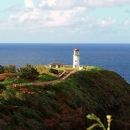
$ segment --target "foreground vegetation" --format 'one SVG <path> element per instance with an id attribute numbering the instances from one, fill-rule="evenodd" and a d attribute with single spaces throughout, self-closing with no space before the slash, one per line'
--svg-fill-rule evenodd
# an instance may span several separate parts
<path id="1" fill-rule="evenodd" d="M 15 69 L 17 71 L 7 72 L 3 71 L 0 75 L 0 128 L 4 130 L 58 130 L 83 130 L 87 127 L 92 125 L 94 123 L 91 121 L 86 119 L 86 115 L 93 113 L 99 117 L 105 126 L 107 126 L 107 123 L 105 115 L 112 115 L 113 120 L 111 126 L 111 130 L 129 130 L 130 128 L 129 122 L 130 118 L 130 85 L 119 75 L 114 72 L 102 69 L 95 67 L 88 68 L 85 70 L 78 71 L 70 76 L 64 80 L 58 80 L 58 76 L 64 71 L 62 70 L 55 70 L 44 67 L 46 66 L 41 66 L 33 67 L 28 64 L 23 67 L 19 70 Z M 98 127 L 93 130 L 100 130 Z M 56 81 L 48 83 L 47 85 L 48 81 Z"/>

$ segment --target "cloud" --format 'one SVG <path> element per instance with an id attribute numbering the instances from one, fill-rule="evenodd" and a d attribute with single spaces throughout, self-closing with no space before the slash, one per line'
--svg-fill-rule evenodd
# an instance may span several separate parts
<path id="1" fill-rule="evenodd" d="M 71 9 L 71 8 L 79 6 L 77 3 L 77 0 L 65 0 L 67 1 L 61 0 L 42 0 L 40 4 L 38 5 L 36 5 L 45 10 L 46 9 L 61 10 L 67 9 Z"/>
<path id="2" fill-rule="evenodd" d="M 74 7 L 73 0 L 66 0 L 66 2 L 65 2 L 62 0 L 42 0 L 40 4 L 34 5 L 34 4 L 32 0 L 25 0 L 25 4 L 26 10 L 15 15 L 10 15 L 10 20 L 17 19 L 17 21 L 23 22 L 20 24 L 28 24 L 28 25 L 33 27 L 35 26 L 31 23 L 34 23 L 34 21 L 37 21 L 38 26 L 41 26 L 42 28 L 47 27 L 54 27 L 65 26 L 69 26 L 78 23 L 83 20 L 81 18 L 83 14 L 84 14 L 87 9 L 88 8 L 76 5 Z"/>
<path id="3" fill-rule="evenodd" d="M 34 8 L 34 4 L 32 0 L 24 0 L 24 1 L 26 8 Z"/>
<path id="4" fill-rule="evenodd" d="M 130 4 L 130 0 L 84 0 L 84 4 L 83 2 L 84 6 L 85 6 L 93 8 L 100 7 L 108 7 L 121 6 Z"/>
<path id="5" fill-rule="evenodd" d="M 126 19 L 123 24 L 126 26 L 130 26 L 130 18 L 128 19 Z"/>
<path id="6" fill-rule="evenodd" d="M 41 0 L 41 2 L 34 4 L 33 0 L 24 0 L 25 8 L 26 6 L 25 10 L 20 11 L 16 14 L 12 14 L 10 15 L 8 21 L 6 18 L 5 22 L 6 21 L 5 23 L 0 25 L 2 29 L 8 29 L 30 32 L 32 33 L 35 32 L 47 31 L 52 32 L 58 32 L 63 31 L 61 32 L 76 33 L 83 33 L 98 32 L 99 28 L 104 28 L 111 27 L 116 21 L 116 19 L 111 17 L 104 19 L 99 18 L 95 16 L 87 16 L 88 7 L 93 3 L 90 2 L 95 2 L 93 7 L 100 6 L 98 5 L 104 4 L 104 2 L 102 3 L 101 4 L 102 0 L 98 0 L 98 2 L 91 0 L 81 2 L 81 0 L 65 0 L 67 1 L 61 0 Z"/>
<path id="7" fill-rule="evenodd" d="M 114 24 L 116 21 L 117 20 L 110 17 L 106 20 L 98 19 L 97 25 L 100 27 L 107 27 Z"/>

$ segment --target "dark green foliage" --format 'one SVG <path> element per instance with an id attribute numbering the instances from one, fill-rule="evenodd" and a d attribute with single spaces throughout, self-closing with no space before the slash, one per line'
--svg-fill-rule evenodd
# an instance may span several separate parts
<path id="1" fill-rule="evenodd" d="M 11 78 L 4 80 L 3 84 L 4 82 L 4 85 L 19 84 L 22 83 L 27 83 L 28 81 L 23 79 Z"/>
<path id="2" fill-rule="evenodd" d="M 1 95 L 1 98 L 2 96 L 4 100 L 10 101 L 16 98 L 16 90 L 14 89 L 7 89 L 3 91 Z"/>
<path id="3" fill-rule="evenodd" d="M 1 113 L 0 114 L 0 119 L 3 119 L 3 117 Z"/>
<path id="4" fill-rule="evenodd" d="M 0 66 L 0 74 L 3 73 L 4 73 L 4 68 L 1 64 Z"/>
<path id="5" fill-rule="evenodd" d="M 46 110 L 46 107 L 51 107 L 48 105 L 50 105 L 49 101 L 47 100 L 49 100 L 45 93 L 43 91 L 42 95 L 43 93 L 43 96 L 36 94 L 35 93 L 34 98 L 37 104 L 35 106 L 37 110 L 41 113 L 41 117 L 44 119 L 47 118 L 51 118 L 52 117 L 51 113 Z"/>
<path id="6" fill-rule="evenodd" d="M 29 123 L 25 122 L 24 121 L 24 126 L 30 130 L 32 130 L 33 129 L 31 125 Z"/>
<path id="7" fill-rule="evenodd" d="M 18 127 L 19 124 L 18 117 L 14 116 L 11 118 L 11 121 L 12 119 L 16 126 L 17 125 Z"/>
<path id="8" fill-rule="evenodd" d="M 35 68 L 28 64 L 25 64 L 24 67 L 19 68 L 18 71 L 20 75 L 28 78 L 33 74 L 38 74 L 37 70 Z"/>
<path id="9" fill-rule="evenodd" d="M 42 106 L 44 105 L 37 103 L 39 104 L 35 107 L 40 111 L 41 115 L 41 116 L 43 119 L 47 118 L 51 118 L 52 117 L 51 113 L 46 111 L 46 109 Z"/>
<path id="10" fill-rule="evenodd" d="M 55 101 L 51 102 L 50 100 L 50 106 L 53 110 L 55 112 L 61 114 L 62 112 L 58 107 L 58 103 Z"/>
<path id="11" fill-rule="evenodd" d="M 5 85 L 1 84 L 0 85 L 0 89 L 5 90 L 6 89 Z"/>
<path id="12" fill-rule="evenodd" d="M 8 126 L 7 130 L 12 130 L 10 126 Z"/>
<path id="13" fill-rule="evenodd" d="M 16 66 L 14 65 L 10 65 L 8 66 L 4 66 L 4 72 L 9 73 L 15 73 L 16 71 Z"/>
<path id="14" fill-rule="evenodd" d="M 52 89 L 57 93 L 58 93 L 62 91 L 67 89 L 67 82 L 65 81 L 60 81 L 62 82 L 58 82 L 54 84 L 54 85 L 49 88 L 50 89 Z M 51 88 L 51 87 L 52 87 L 53 88 Z"/>
<path id="15" fill-rule="evenodd" d="M 38 120 L 36 121 L 43 123 L 41 118 L 40 118 L 38 114 L 37 116 L 37 113 L 35 111 L 28 108 L 23 108 L 25 109 L 20 109 L 20 113 L 26 118 Z"/>
<path id="16" fill-rule="evenodd" d="M 9 112 L 6 107 L 2 104 L 0 104 L 0 113 L 1 113 L 7 116 L 9 115 Z"/>
<path id="17" fill-rule="evenodd" d="M 50 81 L 58 79 L 54 76 L 49 75 L 45 73 L 44 73 L 38 76 L 38 80 L 37 81 L 43 82 L 46 81 Z"/>
<path id="18" fill-rule="evenodd" d="M 58 74 L 58 70 L 56 69 L 51 68 L 50 67 L 49 72 L 54 74 Z"/>
<path id="19" fill-rule="evenodd" d="M 72 108 L 76 110 L 77 108 L 77 104 L 76 103 L 69 100 L 64 100 L 65 103 Z"/>

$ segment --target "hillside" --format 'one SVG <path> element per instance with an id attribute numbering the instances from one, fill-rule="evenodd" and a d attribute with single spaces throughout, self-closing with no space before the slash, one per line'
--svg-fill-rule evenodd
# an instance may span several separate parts
<path id="1" fill-rule="evenodd" d="M 39 84 L 34 84 L 32 79 L 29 85 L 28 81 L 26 84 L 22 85 L 15 86 L 8 82 L 2 78 L 0 86 L 1 91 L 0 98 L 1 103 L 0 104 L 0 128 L 4 130 L 65 130 L 84 130 L 93 123 L 86 119 L 86 115 L 93 113 L 97 115 L 104 123 L 106 126 L 106 115 L 108 114 L 112 115 L 113 122 L 112 120 L 111 130 L 130 130 L 130 85 L 119 75 L 111 71 L 98 68 L 97 67 L 87 70 L 78 71 L 72 74 L 64 80 L 58 80 L 51 76 L 51 80 L 55 80 L 56 81 L 51 83 L 47 84 L 47 82 Z M 32 91 L 29 93 L 25 91 L 25 90 Z"/>

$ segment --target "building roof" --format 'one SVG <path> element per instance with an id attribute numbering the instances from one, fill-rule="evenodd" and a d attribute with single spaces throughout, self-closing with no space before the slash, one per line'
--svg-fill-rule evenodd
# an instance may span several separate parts
<path id="1" fill-rule="evenodd" d="M 64 65 L 62 63 L 58 62 L 54 62 L 49 65 Z"/>

